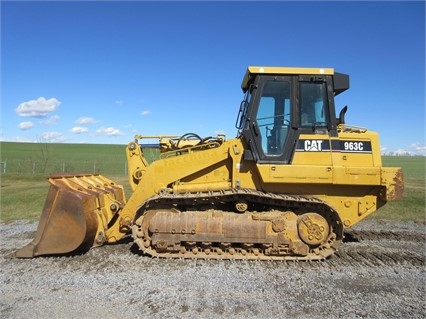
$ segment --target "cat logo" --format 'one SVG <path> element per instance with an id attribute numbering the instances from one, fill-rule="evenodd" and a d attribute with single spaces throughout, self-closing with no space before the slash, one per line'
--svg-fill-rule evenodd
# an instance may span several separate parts
<path id="1" fill-rule="evenodd" d="M 304 150 L 307 151 L 322 151 L 322 144 L 323 140 L 305 140 L 304 143 Z"/>

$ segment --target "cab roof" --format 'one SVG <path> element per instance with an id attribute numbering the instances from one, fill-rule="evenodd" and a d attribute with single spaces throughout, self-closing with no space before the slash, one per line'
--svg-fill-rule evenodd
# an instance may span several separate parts
<path id="1" fill-rule="evenodd" d="M 349 76 L 345 74 L 339 73 L 335 73 L 333 68 L 314 68 L 292 67 L 277 67 L 255 66 L 249 66 L 244 76 L 241 86 L 243 92 L 247 92 L 250 82 L 254 75 L 259 74 L 291 75 L 299 74 L 302 75 L 334 75 L 334 87 L 336 95 L 344 91 L 349 88 Z"/>

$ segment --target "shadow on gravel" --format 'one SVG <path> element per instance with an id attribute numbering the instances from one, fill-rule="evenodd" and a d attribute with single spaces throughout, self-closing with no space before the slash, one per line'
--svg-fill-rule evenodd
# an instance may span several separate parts
<path id="1" fill-rule="evenodd" d="M 142 256 L 149 256 L 145 254 L 139 249 L 139 246 L 135 243 L 133 243 L 130 248 L 131 253 L 135 255 Z"/>
<path id="2" fill-rule="evenodd" d="M 344 234 L 343 243 L 360 242 L 360 239 L 359 239 L 354 231 L 345 231 Z"/>

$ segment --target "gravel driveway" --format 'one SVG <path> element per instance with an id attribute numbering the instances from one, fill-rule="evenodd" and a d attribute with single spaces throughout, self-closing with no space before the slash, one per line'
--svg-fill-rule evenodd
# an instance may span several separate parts
<path id="1" fill-rule="evenodd" d="M 55 257 L 28 259 L 7 259 L 3 256 L 26 244 L 33 238 L 37 223 L 21 221 L 8 224 L 0 224 L 1 318 L 223 318 L 426 318 L 425 225 L 408 222 L 374 221 L 362 222 L 346 233 L 345 242 L 337 254 L 323 262 L 294 262 L 203 260 L 155 259 L 138 254 L 131 241 L 127 240 L 120 244 L 93 249 L 84 255 L 71 257 Z"/>

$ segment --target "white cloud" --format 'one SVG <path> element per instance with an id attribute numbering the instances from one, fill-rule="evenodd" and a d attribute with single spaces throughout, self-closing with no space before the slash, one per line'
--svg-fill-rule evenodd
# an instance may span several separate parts
<path id="1" fill-rule="evenodd" d="M 72 127 L 74 128 L 70 129 L 70 132 L 77 134 L 83 133 L 88 131 L 88 128 L 87 127 L 75 126 L 77 127 Z"/>
<path id="2" fill-rule="evenodd" d="M 121 106 L 122 105 L 124 104 L 124 101 L 120 100 L 115 101 L 116 104 Z"/>
<path id="3" fill-rule="evenodd" d="M 45 125 L 55 125 L 56 123 L 60 118 L 58 115 L 54 115 L 52 116 L 48 119 L 45 121 L 40 122 Z"/>
<path id="4" fill-rule="evenodd" d="M 410 145 L 409 149 L 413 151 L 413 152 L 417 154 L 426 155 L 426 145 L 418 143 L 414 143 Z"/>
<path id="5" fill-rule="evenodd" d="M 10 141 L 19 142 L 33 143 L 37 143 L 36 142 L 35 140 L 32 140 L 26 137 L 22 137 L 18 136 L 14 138 Z"/>
<path id="6" fill-rule="evenodd" d="M 34 123 L 30 121 L 25 121 L 27 122 L 21 122 L 18 126 L 18 128 L 22 130 L 26 130 L 31 128 L 34 127 Z"/>
<path id="7" fill-rule="evenodd" d="M 101 127 L 103 128 L 99 128 L 96 132 L 98 135 L 113 136 L 118 136 L 123 135 L 125 134 L 118 129 L 111 127 L 106 127 L 108 128 Z"/>
<path id="8" fill-rule="evenodd" d="M 152 111 L 146 110 L 142 111 L 141 114 L 142 116 L 146 116 L 152 113 L 150 112 Z"/>
<path id="9" fill-rule="evenodd" d="M 414 143 L 405 148 L 396 149 L 391 149 L 387 147 L 382 147 L 381 150 L 382 155 L 399 156 L 426 156 L 426 145 L 419 143 Z"/>
<path id="10" fill-rule="evenodd" d="M 54 112 L 61 103 L 56 98 L 52 98 L 47 101 L 44 97 L 40 97 L 36 100 L 32 100 L 21 103 L 16 109 L 16 113 L 20 116 L 27 117 L 27 116 L 32 117 L 46 117 L 49 113 Z"/>
<path id="11" fill-rule="evenodd" d="M 43 141 L 48 142 L 55 142 L 60 143 L 58 142 L 63 142 L 65 138 L 64 137 L 62 133 L 51 131 L 53 132 L 46 132 L 41 135 Z"/>
<path id="12" fill-rule="evenodd" d="M 86 124 L 91 124 L 96 123 L 99 121 L 91 117 L 80 117 L 80 118 L 76 120 L 76 123 L 81 125 Z"/>
<path id="13" fill-rule="evenodd" d="M 407 151 L 403 149 L 398 149 L 399 150 L 395 150 L 393 153 L 393 155 L 399 155 L 397 156 L 405 155 L 409 155 L 411 154 Z"/>

